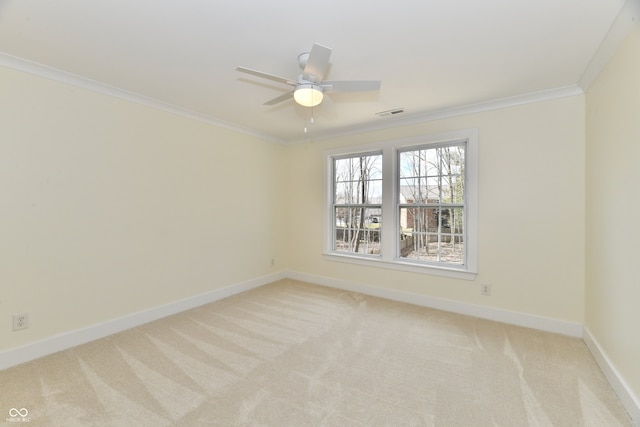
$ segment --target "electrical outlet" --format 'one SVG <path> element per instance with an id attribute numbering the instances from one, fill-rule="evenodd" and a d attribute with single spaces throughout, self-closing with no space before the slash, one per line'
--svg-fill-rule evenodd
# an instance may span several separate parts
<path id="1" fill-rule="evenodd" d="M 491 285 L 489 284 L 481 284 L 481 294 L 486 296 L 490 296 L 491 294 Z"/>
<path id="2" fill-rule="evenodd" d="M 13 317 L 13 331 L 16 331 L 28 328 L 29 324 L 28 314 L 24 313 L 26 314 L 14 314 Z"/>

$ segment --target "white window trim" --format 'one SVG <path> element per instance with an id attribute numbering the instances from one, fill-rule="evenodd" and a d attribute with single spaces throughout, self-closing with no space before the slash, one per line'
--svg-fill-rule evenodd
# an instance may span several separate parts
<path id="1" fill-rule="evenodd" d="M 328 260 L 368 266 L 471 280 L 475 279 L 478 269 L 478 159 L 478 129 L 467 129 L 463 130 L 397 140 L 391 140 L 370 144 L 327 150 L 324 154 L 325 168 L 324 191 L 325 195 L 324 206 L 324 257 Z M 396 242 L 399 221 L 396 204 L 398 188 L 394 180 L 387 177 L 395 177 L 397 172 L 397 150 L 409 147 L 450 142 L 466 141 L 465 193 L 466 199 L 466 265 L 462 266 L 437 265 L 408 262 L 398 258 L 395 245 L 385 242 Z M 383 152 L 383 183 L 381 252 L 379 256 L 367 256 L 360 254 L 338 253 L 333 251 L 332 221 L 335 221 L 329 208 L 332 204 L 333 194 L 333 158 L 353 154 L 369 153 L 378 151 Z"/>

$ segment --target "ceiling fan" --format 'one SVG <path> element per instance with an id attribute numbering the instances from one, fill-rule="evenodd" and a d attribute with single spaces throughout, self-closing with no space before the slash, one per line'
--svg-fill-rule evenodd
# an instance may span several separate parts
<path id="1" fill-rule="evenodd" d="M 239 66 L 235 69 L 238 71 L 285 84 L 294 87 L 292 91 L 265 102 L 264 105 L 273 105 L 289 99 L 293 96 L 294 100 L 299 104 L 306 107 L 312 107 L 318 105 L 322 102 L 325 92 L 352 92 L 375 91 L 380 90 L 381 81 L 335 81 L 323 80 L 328 67 L 332 49 L 315 43 L 310 52 L 301 53 L 298 57 L 298 62 L 302 72 L 296 80 L 289 79 Z"/>

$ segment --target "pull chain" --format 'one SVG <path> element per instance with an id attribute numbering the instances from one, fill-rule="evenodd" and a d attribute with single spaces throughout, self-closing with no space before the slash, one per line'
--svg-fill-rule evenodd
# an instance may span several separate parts
<path id="1" fill-rule="evenodd" d="M 314 123 L 313 107 L 309 107 L 311 108 L 311 113 L 309 121 L 310 125 L 313 125 Z M 306 125 L 305 125 L 304 129 L 304 133 L 307 133 L 308 131 L 308 129 Z"/>

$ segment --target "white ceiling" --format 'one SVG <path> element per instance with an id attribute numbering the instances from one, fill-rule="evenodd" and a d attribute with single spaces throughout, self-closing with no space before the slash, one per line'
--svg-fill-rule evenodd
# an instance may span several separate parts
<path id="1" fill-rule="evenodd" d="M 624 4 L 624 0 L 396 0 L 392 1 L 334 0 L 312 3 L 289 0 L 235 0 L 231 1 L 179 0 L 0 0 L 0 63 L 138 100 L 188 112 L 202 118 L 287 143 L 394 124 L 396 120 L 479 103 L 559 89 L 576 88 Z M 380 93 L 331 94 L 313 111 L 314 125 L 307 124 L 311 111 L 290 101 L 273 106 L 262 105 L 291 87 L 237 72 L 238 65 L 293 79 L 299 74 L 297 55 L 310 49 L 314 42 L 333 48 L 330 68 L 325 78 L 332 80 L 382 80 Z M 405 109 L 403 114 L 380 118 L 375 113 L 398 108 Z"/>

